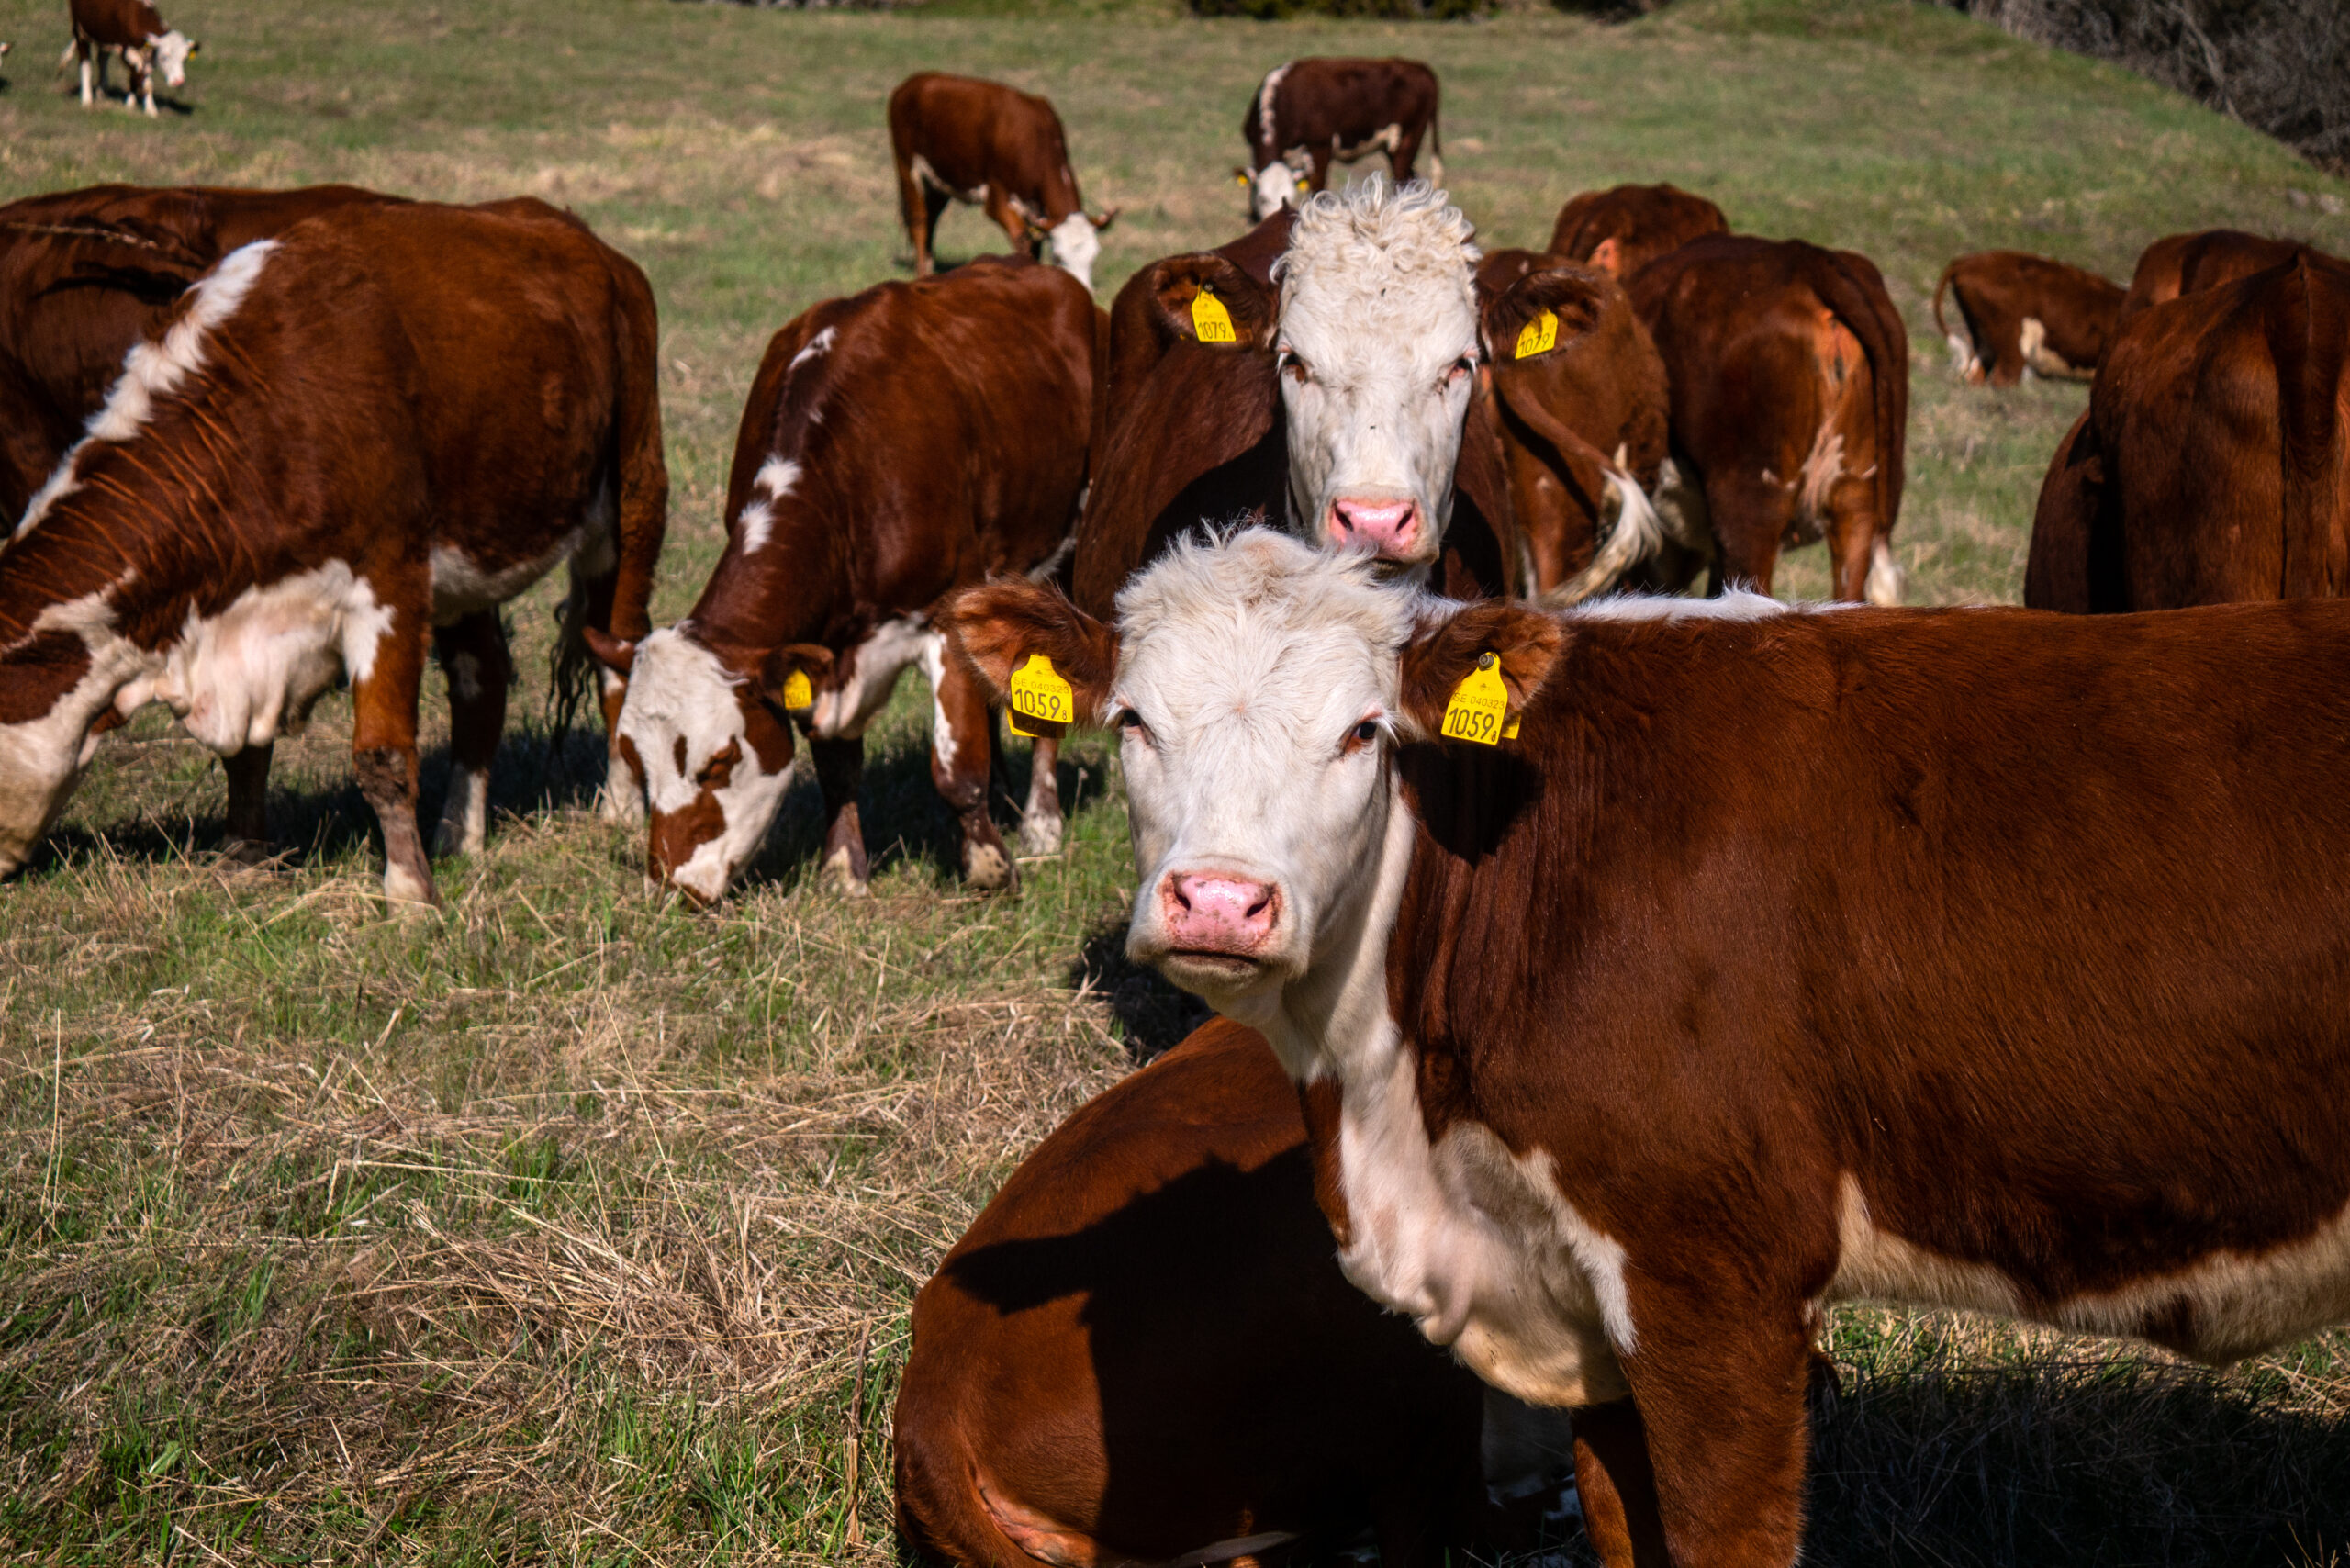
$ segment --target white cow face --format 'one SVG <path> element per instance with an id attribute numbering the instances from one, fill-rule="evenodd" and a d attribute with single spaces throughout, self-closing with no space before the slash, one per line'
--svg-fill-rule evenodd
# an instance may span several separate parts
<path id="1" fill-rule="evenodd" d="M 1055 264 L 1070 274 L 1090 290 L 1092 286 L 1091 272 L 1102 249 L 1099 234 L 1115 217 L 1114 211 L 1097 220 L 1081 212 L 1074 212 L 1046 232 Z"/>
<path id="2" fill-rule="evenodd" d="M 1298 205 L 1302 198 L 1303 190 L 1296 172 L 1284 162 L 1277 160 L 1254 172 L 1248 178 L 1250 189 L 1250 216 L 1253 221 L 1261 221 L 1280 212 L 1284 207 Z"/>
<path id="3" fill-rule="evenodd" d="M 1453 476 L 1480 359 L 1472 275 L 1479 254 L 1459 209 L 1442 207 L 1443 195 L 1417 181 L 1397 192 L 1377 176 L 1339 195 L 1318 193 L 1301 210 L 1289 251 L 1280 263 L 1281 305 L 1276 351 L 1288 440 L 1291 526 L 1307 537 L 1411 567 L 1435 561 L 1450 515 Z"/>
<path id="4" fill-rule="evenodd" d="M 175 29 L 150 42 L 154 51 L 154 63 L 168 86 L 176 89 L 185 85 L 186 62 L 201 46 Z"/>

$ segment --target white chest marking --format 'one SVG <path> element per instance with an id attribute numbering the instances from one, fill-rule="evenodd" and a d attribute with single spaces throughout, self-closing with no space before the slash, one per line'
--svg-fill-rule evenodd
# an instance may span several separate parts
<path id="1" fill-rule="evenodd" d="M 345 667 L 361 681 L 371 674 L 377 646 L 391 626 L 391 610 L 378 604 L 370 584 L 336 561 L 272 584 L 247 589 L 221 612 L 206 620 L 191 612 L 178 639 L 162 655 L 148 695 L 173 707 L 192 736 L 224 756 L 298 730 L 310 707 Z"/>
<path id="2" fill-rule="evenodd" d="M 811 720 L 814 735 L 826 740 L 858 738 L 888 701 L 903 670 L 929 656 L 930 645 L 939 640 L 941 634 L 930 630 L 925 617 L 916 614 L 880 623 L 848 654 L 850 674 L 839 688 L 819 692 Z"/>

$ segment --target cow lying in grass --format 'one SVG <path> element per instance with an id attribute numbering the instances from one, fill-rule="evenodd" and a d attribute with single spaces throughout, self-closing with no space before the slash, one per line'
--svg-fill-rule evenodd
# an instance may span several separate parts
<path id="1" fill-rule="evenodd" d="M 1255 530 L 1212 545 L 1179 544 L 1121 594 L 1114 629 L 1031 584 L 989 584 L 949 614 L 960 649 L 992 685 L 1040 654 L 1069 680 L 1080 714 L 1119 732 L 1138 879 L 1126 950 L 1266 1036 L 1300 1087 L 1323 1205 L 1349 1278 L 1497 1386 L 1535 1404 L 1608 1408 L 1578 1427 L 1577 1478 L 1607 1562 L 1784 1568 L 1800 1550 L 1809 1350 L 1828 1303 L 1860 1299 L 1994 1312 L 2227 1361 L 2350 1318 L 2350 932 L 2339 885 L 2350 855 L 2350 604 L 2242 605 L 2100 622 L 2003 610 L 1793 612 L 1759 598 L 1627 602 L 1563 612 L 1440 601 L 1376 579 L 1370 564 Z"/>

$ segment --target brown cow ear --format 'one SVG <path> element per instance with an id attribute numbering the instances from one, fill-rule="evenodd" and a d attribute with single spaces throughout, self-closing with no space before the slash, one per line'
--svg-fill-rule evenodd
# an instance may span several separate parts
<path id="1" fill-rule="evenodd" d="M 624 677 L 631 673 L 637 644 L 632 641 L 615 637 L 597 628 L 591 626 L 581 629 L 583 639 L 591 655 L 604 668 Z"/>
<path id="2" fill-rule="evenodd" d="M 1225 257 L 1205 252 L 1165 259 L 1155 265 L 1149 289 L 1160 337 L 1239 348 L 1270 347 L 1273 320 L 1272 302 L 1264 287 Z M 1229 324 L 1230 339 L 1222 337 L 1222 326 Z"/>
<path id="3" fill-rule="evenodd" d="M 1617 236 L 1609 236 L 1602 241 L 1594 250 L 1588 260 L 1591 266 L 1620 279 L 1622 272 L 1621 245 Z"/>
<path id="4" fill-rule="evenodd" d="M 757 682 L 763 698 L 787 711 L 797 712 L 813 706 L 815 684 L 829 674 L 834 662 L 832 651 L 816 644 L 786 644 L 767 654 L 759 662 Z"/>
<path id="5" fill-rule="evenodd" d="M 1596 327 L 1605 300 L 1606 277 L 1578 263 L 1567 263 L 1529 272 L 1484 307 L 1483 322 L 1488 354 L 1499 364 L 1543 355 Z M 1555 326 L 1544 322 L 1545 314 L 1555 319 Z"/>
<path id="6" fill-rule="evenodd" d="M 1441 620 L 1424 622 L 1402 653 L 1402 692 L 1404 715 L 1425 738 L 1441 734 L 1445 712 L 1454 692 L 1487 653 L 1494 655 L 1509 696 L 1510 715 L 1521 714 L 1547 681 L 1565 644 L 1565 632 L 1558 619 L 1514 602 L 1495 600 L 1469 605 Z"/>
<path id="7" fill-rule="evenodd" d="M 1106 210 L 1098 217 L 1090 217 L 1089 220 L 1097 232 L 1104 231 L 1114 223 L 1123 209 L 1119 207 L 1113 207 Z"/>
<path id="8" fill-rule="evenodd" d="M 1050 658 L 1054 670 L 1071 686 L 1077 722 L 1097 725 L 1114 677 L 1117 645 L 1114 631 L 1073 606 L 1058 589 L 1019 578 L 1003 578 L 967 588 L 950 599 L 939 618 L 953 652 L 979 675 L 997 699 L 1006 693 L 1013 670 L 1035 654 Z"/>

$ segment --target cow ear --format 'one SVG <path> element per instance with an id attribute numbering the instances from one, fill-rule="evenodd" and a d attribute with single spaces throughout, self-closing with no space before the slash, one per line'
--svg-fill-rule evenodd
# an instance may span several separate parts
<path id="1" fill-rule="evenodd" d="M 1621 246 L 1617 237 L 1610 236 L 1601 241 L 1594 250 L 1588 260 L 1590 265 L 1613 276 L 1620 277 L 1622 273 Z"/>
<path id="2" fill-rule="evenodd" d="M 616 637 L 590 625 L 582 629 L 583 639 L 590 654 L 598 663 L 609 671 L 625 677 L 631 673 L 637 645 L 633 641 Z"/>
<path id="3" fill-rule="evenodd" d="M 814 685 L 829 674 L 834 662 L 833 652 L 818 644 L 786 644 L 765 655 L 759 663 L 757 681 L 763 698 L 788 711 L 798 711 L 812 706 Z"/>
<path id="4" fill-rule="evenodd" d="M 1007 691 L 1013 670 L 1035 654 L 1049 657 L 1055 672 L 1070 684 L 1078 722 L 1095 725 L 1109 697 L 1116 663 L 1117 644 L 1114 631 L 1078 609 L 1055 588 L 1019 578 L 1002 578 L 965 589 L 949 601 L 939 618 L 953 653 L 977 673 L 996 698 Z"/>
<path id="5" fill-rule="evenodd" d="M 1090 222 L 1097 232 L 1104 231 L 1112 226 L 1123 209 L 1117 206 L 1105 210 L 1101 216 L 1089 218 Z"/>
<path id="6" fill-rule="evenodd" d="M 1609 280 L 1583 265 L 1570 263 L 1530 271 L 1485 305 L 1483 322 L 1488 354 L 1500 364 L 1540 355 L 1597 326 Z M 1543 321 L 1546 314 L 1556 319 L 1554 329 Z"/>
<path id="7" fill-rule="evenodd" d="M 1439 619 L 1424 621 L 1404 650 L 1401 660 L 1403 716 L 1426 738 L 1441 734 L 1446 710 L 1458 688 L 1479 665 L 1481 656 L 1493 654 L 1508 693 L 1511 716 L 1521 714 L 1547 681 L 1565 644 L 1565 632 L 1558 619 L 1515 602 L 1494 600 L 1468 605 Z"/>
<path id="8" fill-rule="evenodd" d="M 1149 287 L 1158 332 L 1163 339 L 1230 344 L 1237 348 L 1270 347 L 1274 314 L 1266 288 L 1228 260 L 1209 251 L 1169 258 L 1155 264 Z M 1220 337 L 1218 322 L 1228 323 L 1231 338 Z M 1211 299 L 1205 307 L 1198 303 L 1203 294 Z"/>

